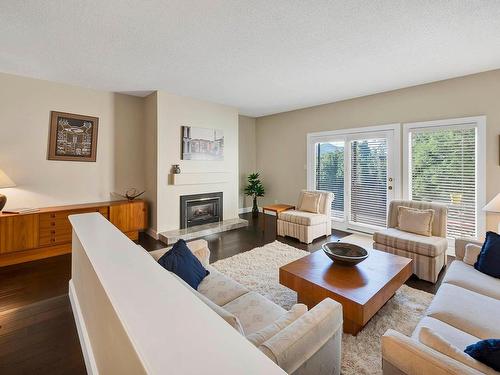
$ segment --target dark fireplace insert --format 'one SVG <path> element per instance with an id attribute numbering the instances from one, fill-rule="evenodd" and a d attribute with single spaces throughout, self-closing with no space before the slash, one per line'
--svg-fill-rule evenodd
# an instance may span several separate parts
<path id="1" fill-rule="evenodd" d="M 181 229 L 211 223 L 218 222 L 223 220 L 222 212 L 223 212 L 223 192 L 218 192 L 214 193 L 210 193 L 190 195 L 180 196 L 180 225 Z"/>

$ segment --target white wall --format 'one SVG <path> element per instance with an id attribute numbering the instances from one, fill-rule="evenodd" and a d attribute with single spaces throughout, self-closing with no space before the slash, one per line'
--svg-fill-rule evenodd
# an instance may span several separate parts
<path id="1" fill-rule="evenodd" d="M 8 196 L 7 208 L 32 206 L 37 207 L 110 200 L 110 192 L 121 192 L 130 187 L 144 188 L 143 133 L 140 128 L 143 116 L 143 99 L 114 93 L 91 90 L 72 86 L 0 73 L 0 167 L 18 184 L 16 188 L 3 189 L 2 193 Z M 50 116 L 50 111 L 60 111 L 99 117 L 97 162 L 48 161 L 47 157 Z"/>
<path id="2" fill-rule="evenodd" d="M 238 217 L 238 191 L 239 187 L 238 170 L 238 111 L 234 108 L 170 94 L 162 91 L 157 91 L 157 138 L 157 160 L 158 166 L 156 211 L 157 209 L 157 228 L 153 228 L 159 232 L 180 228 L 180 196 L 183 195 L 223 191 L 224 196 L 223 211 L 224 220 Z M 201 161 L 181 160 L 181 126 L 190 126 L 222 129 L 224 133 L 224 161 Z M 168 185 L 168 177 L 173 164 L 180 164 L 182 173 L 214 172 L 224 172 L 228 174 L 228 182 L 219 184 L 183 185 Z"/>
<path id="3" fill-rule="evenodd" d="M 83 349 L 88 354 L 88 364 L 102 374 L 122 375 L 153 374 L 189 375 L 208 374 L 226 375 L 247 374 L 285 375 L 284 371 L 234 329 L 154 260 L 145 250 L 141 250 L 112 224 L 97 213 L 73 215 L 69 218 L 73 226 L 74 254 L 72 261 L 72 279 L 70 283 L 70 296 L 80 337 L 86 338 Z"/>

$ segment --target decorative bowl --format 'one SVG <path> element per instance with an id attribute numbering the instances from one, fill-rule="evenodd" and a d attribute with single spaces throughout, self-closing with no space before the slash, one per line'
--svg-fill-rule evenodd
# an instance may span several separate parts
<path id="1" fill-rule="evenodd" d="M 357 245 L 349 243 L 341 242 L 330 242 L 322 245 L 322 249 L 328 257 L 336 263 L 352 266 L 357 264 L 366 259 L 369 255 L 367 250 Z"/>

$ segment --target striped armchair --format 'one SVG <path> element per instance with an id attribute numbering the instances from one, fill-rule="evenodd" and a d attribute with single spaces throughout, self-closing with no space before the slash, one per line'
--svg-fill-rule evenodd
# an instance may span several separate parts
<path id="1" fill-rule="evenodd" d="M 390 253 L 413 259 L 413 273 L 421 279 L 434 283 L 437 281 L 440 271 L 446 264 L 446 251 L 448 246 L 448 242 L 446 238 L 447 230 L 447 207 L 443 204 L 424 202 L 395 200 L 390 203 L 388 218 L 388 228 L 374 233 L 373 238 L 373 248 L 379 250 Z M 434 215 L 431 236 L 426 236 L 403 231 L 398 228 L 398 206 L 420 209 L 434 209 Z"/>
<path id="2" fill-rule="evenodd" d="M 330 214 L 332 201 L 334 196 L 331 192 L 316 190 L 306 191 L 308 190 L 302 190 L 299 196 L 297 210 L 288 210 L 279 213 L 277 221 L 277 232 L 279 236 L 288 236 L 296 238 L 301 242 L 309 244 L 315 239 L 322 236 L 327 236 L 331 235 L 331 219 Z M 319 203 L 318 212 L 312 212 L 301 210 L 304 194 L 310 194 L 319 195 Z"/>

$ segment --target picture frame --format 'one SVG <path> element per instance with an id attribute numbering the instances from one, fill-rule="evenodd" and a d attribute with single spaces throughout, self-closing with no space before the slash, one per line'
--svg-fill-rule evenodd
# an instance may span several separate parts
<path id="1" fill-rule="evenodd" d="M 224 131 L 221 129 L 196 127 L 190 126 L 182 126 L 182 154 L 181 156 L 182 160 L 203 161 L 220 161 L 224 160 Z"/>
<path id="2" fill-rule="evenodd" d="M 51 111 L 50 129 L 48 151 L 48 160 L 91 162 L 95 162 L 97 155 L 98 125 L 99 118 L 97 117 L 83 115 L 63 112 Z"/>

